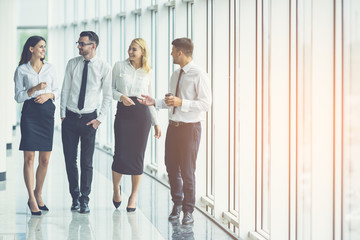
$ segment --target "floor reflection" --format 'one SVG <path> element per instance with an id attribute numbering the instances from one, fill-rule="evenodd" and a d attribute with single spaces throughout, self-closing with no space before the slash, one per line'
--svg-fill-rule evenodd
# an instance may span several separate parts
<path id="1" fill-rule="evenodd" d="M 194 240 L 195 238 L 194 239 L 193 225 L 185 225 L 181 224 L 179 219 L 177 219 L 170 221 L 170 222 L 172 226 L 172 240 Z"/>
<path id="2" fill-rule="evenodd" d="M 42 231 L 41 224 L 43 217 L 44 216 L 31 216 L 27 224 L 28 227 L 27 238 L 25 239 L 30 240 L 44 240 Z"/>
<path id="3" fill-rule="evenodd" d="M 91 229 L 90 224 L 89 218 L 89 214 L 81 214 L 77 212 L 72 212 L 72 219 L 70 223 L 69 222 L 69 227 L 68 240 L 90 240 L 94 239 Z"/>

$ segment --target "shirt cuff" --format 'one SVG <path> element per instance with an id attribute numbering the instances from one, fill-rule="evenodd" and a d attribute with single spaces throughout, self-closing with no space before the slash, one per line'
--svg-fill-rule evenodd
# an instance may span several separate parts
<path id="1" fill-rule="evenodd" d="M 54 96 L 54 99 L 51 100 L 55 101 L 57 98 L 58 100 L 58 93 L 56 92 L 52 92 Z"/>
<path id="2" fill-rule="evenodd" d="M 119 93 L 119 97 L 118 101 L 121 102 L 122 102 L 121 97 L 123 94 L 121 93 Z"/>
<path id="3" fill-rule="evenodd" d="M 28 96 L 28 95 L 27 91 L 24 91 L 21 95 L 21 99 L 20 97 L 21 101 L 19 102 L 26 102 L 24 101 L 28 100 L 32 98 L 32 96 Z"/>
<path id="4" fill-rule="evenodd" d="M 157 119 L 153 119 L 152 122 L 152 126 L 159 125 L 159 121 Z"/>
<path id="5" fill-rule="evenodd" d="M 66 116 L 66 111 L 64 110 L 60 110 L 60 118 L 65 118 Z"/>
<path id="6" fill-rule="evenodd" d="M 190 103 L 192 103 L 188 100 L 184 99 L 182 99 L 182 102 L 181 111 L 185 112 L 189 112 L 190 108 Z"/>
<path id="7" fill-rule="evenodd" d="M 165 100 L 161 99 L 155 99 L 155 108 L 157 109 L 162 108 L 163 104 L 163 101 Z"/>
<path id="8" fill-rule="evenodd" d="M 101 123 L 102 123 L 105 117 L 104 115 L 100 114 L 99 115 L 96 119 Z"/>

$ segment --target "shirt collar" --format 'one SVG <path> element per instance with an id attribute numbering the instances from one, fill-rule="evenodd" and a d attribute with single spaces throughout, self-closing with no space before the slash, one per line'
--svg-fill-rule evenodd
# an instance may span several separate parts
<path id="1" fill-rule="evenodd" d="M 131 63 L 130 59 L 128 58 L 127 57 L 126 61 L 131 68 L 135 71 L 141 71 L 145 72 L 145 70 L 141 67 L 136 70 L 135 69 Z"/>
<path id="2" fill-rule="evenodd" d="M 98 58 L 96 54 L 94 57 L 90 59 L 90 62 L 95 62 L 97 59 Z M 86 60 L 82 55 L 82 60 L 85 61 Z"/>
<path id="3" fill-rule="evenodd" d="M 132 66 L 129 58 L 127 58 L 126 61 L 128 64 L 128 65 Z"/>
<path id="4" fill-rule="evenodd" d="M 32 67 L 30 61 L 28 61 L 27 64 L 28 68 L 32 69 Z M 44 64 L 42 68 L 43 68 L 49 63 L 47 61 L 43 60 L 43 64 Z"/>
<path id="5" fill-rule="evenodd" d="M 190 70 L 190 69 L 194 63 L 193 60 L 191 61 L 182 68 L 185 74 L 186 73 Z"/>

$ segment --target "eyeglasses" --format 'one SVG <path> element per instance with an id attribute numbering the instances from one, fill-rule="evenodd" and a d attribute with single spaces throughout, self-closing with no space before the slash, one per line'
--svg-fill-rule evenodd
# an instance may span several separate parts
<path id="1" fill-rule="evenodd" d="M 95 43 L 90 43 L 80 42 L 76 42 L 76 45 L 82 47 L 84 47 L 86 45 L 91 45 Z"/>

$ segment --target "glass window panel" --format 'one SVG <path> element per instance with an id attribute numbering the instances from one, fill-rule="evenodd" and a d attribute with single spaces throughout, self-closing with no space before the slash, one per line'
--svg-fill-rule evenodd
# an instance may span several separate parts
<path id="1" fill-rule="evenodd" d="M 261 181 L 261 226 L 262 230 L 270 234 L 270 203 L 269 199 L 270 195 L 270 185 L 269 168 L 271 159 L 270 158 L 270 108 L 269 79 L 270 55 L 269 51 L 270 47 L 270 0 L 262 1 L 262 22 L 263 26 L 262 39 L 262 48 L 263 52 L 262 61 L 262 97 L 262 140 L 261 173 L 262 174 Z"/>
<path id="2" fill-rule="evenodd" d="M 360 2 L 356 0 L 345 0 L 344 3 L 344 109 L 343 122 L 344 126 L 343 151 L 343 223 L 343 239 L 360 239 L 360 187 L 360 125 L 360 72 L 359 68 L 360 64 Z"/>
<path id="3" fill-rule="evenodd" d="M 312 81 L 312 1 L 301 1 L 298 5 L 298 59 L 298 144 L 298 180 L 297 215 L 298 239 L 304 240 L 307 239 L 311 239 L 311 194 L 312 190 L 311 185 L 311 166 L 312 156 L 311 145 L 312 133 L 311 135 L 312 103 L 311 87 Z"/>

